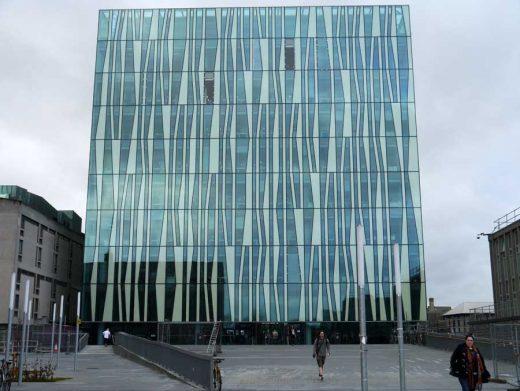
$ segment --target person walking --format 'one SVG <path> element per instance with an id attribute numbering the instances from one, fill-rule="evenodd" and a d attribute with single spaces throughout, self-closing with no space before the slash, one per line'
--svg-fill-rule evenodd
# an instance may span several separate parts
<path id="1" fill-rule="evenodd" d="M 279 334 L 277 330 L 275 328 L 272 332 L 272 339 L 274 344 L 277 344 L 278 342 L 278 338 Z"/>
<path id="2" fill-rule="evenodd" d="M 295 345 L 296 339 L 296 334 L 295 330 L 293 326 L 291 326 L 289 333 L 289 342 L 291 346 Z"/>
<path id="3" fill-rule="evenodd" d="M 108 327 L 104 330 L 106 331 L 103 331 L 104 345 L 106 348 L 109 345 L 110 341 L 111 333 Z"/>
<path id="4" fill-rule="evenodd" d="M 489 381 L 490 375 L 485 365 L 484 358 L 475 344 L 473 334 L 468 334 L 465 338 L 465 342 L 458 345 L 451 356 L 450 363 L 450 374 L 458 378 L 462 391 L 469 391 L 482 390 L 482 384 Z"/>
<path id="5" fill-rule="evenodd" d="M 326 337 L 324 331 L 320 331 L 319 336 L 315 339 L 313 347 L 313 358 L 317 358 L 316 359 L 319 369 L 319 376 L 322 382 L 324 377 L 323 375 L 324 367 L 325 360 L 327 356 L 330 356 L 330 342 Z"/>

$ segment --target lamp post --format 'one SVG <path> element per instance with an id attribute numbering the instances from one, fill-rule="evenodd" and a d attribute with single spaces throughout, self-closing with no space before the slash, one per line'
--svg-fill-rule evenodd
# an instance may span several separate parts
<path id="1" fill-rule="evenodd" d="M 65 296 L 61 295 L 60 300 L 60 308 L 59 321 L 58 340 L 57 360 L 56 364 L 56 368 L 58 368 L 59 364 L 60 355 L 61 347 L 62 327 L 63 319 L 63 305 L 64 297 Z"/>
<path id="2" fill-rule="evenodd" d="M 24 311 L 24 314 L 22 330 L 22 345 L 18 362 L 18 385 L 22 385 L 23 365 L 25 358 L 25 342 L 26 334 L 27 316 L 29 300 L 30 281 L 28 278 L 25 283 Z"/>
<path id="3" fill-rule="evenodd" d="M 30 300 L 29 303 L 27 321 L 27 340 L 25 346 L 26 351 L 25 352 L 25 360 L 27 360 L 28 353 L 29 351 L 30 331 L 31 324 L 32 318 L 32 300 Z"/>
<path id="4" fill-rule="evenodd" d="M 397 243 L 393 245 L 394 265 L 394 276 L 396 293 L 397 311 L 397 323 L 398 325 L 397 330 L 398 334 L 399 354 L 400 383 L 400 391 L 406 391 L 405 374 L 404 346 L 403 341 L 403 322 L 402 305 L 401 282 L 401 276 L 400 263 L 399 248 Z"/>
<path id="5" fill-rule="evenodd" d="M 493 364 L 493 375 L 495 378 L 498 377 L 497 352 L 496 354 L 496 340 L 495 329 L 493 325 L 494 324 L 490 324 L 491 348 L 491 352 Z M 490 237 L 494 233 L 486 233 L 482 232 L 477 234 L 476 238 L 480 239 L 485 236 L 488 238 L 490 253 L 490 259 L 493 263 L 493 257 L 491 253 L 491 246 L 492 246 Z M 503 301 L 494 303 L 495 312 L 495 316 L 498 316 L 497 313 L 502 313 L 502 307 Z M 499 224 L 500 219 L 494 222 Z M 493 273 L 493 265 L 491 263 L 492 269 Z M 500 225 L 497 226 L 500 227 Z"/>
<path id="6" fill-rule="evenodd" d="M 77 299 L 77 309 L 76 330 L 75 346 L 74 365 L 74 371 L 76 371 L 76 364 L 78 351 L 79 335 L 80 314 L 81 294 L 81 292 L 78 292 Z"/>
<path id="7" fill-rule="evenodd" d="M 368 391 L 367 357 L 367 343 L 365 301 L 365 285 L 364 262 L 364 230 L 362 225 L 357 225 L 356 230 L 356 247 L 358 279 L 359 312 L 360 334 L 359 332 L 360 344 L 361 377 L 361 387 L 362 391 Z"/>
<path id="8" fill-rule="evenodd" d="M 8 319 L 8 323 L 7 338 L 5 348 L 5 361 L 8 361 L 10 351 L 12 332 L 12 323 L 14 304 L 15 289 L 16 281 L 16 274 L 17 273 L 13 272 L 11 278 L 11 287 L 9 301 Z"/>
<path id="9" fill-rule="evenodd" d="M 53 303 L 52 325 L 51 338 L 51 363 L 53 362 L 54 350 L 55 329 L 56 309 L 56 303 Z"/>

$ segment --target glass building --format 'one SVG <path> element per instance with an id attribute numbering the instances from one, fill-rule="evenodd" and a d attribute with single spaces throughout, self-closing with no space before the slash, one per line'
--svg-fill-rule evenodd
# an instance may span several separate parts
<path id="1" fill-rule="evenodd" d="M 317 7 L 103 10 L 99 13 L 87 206 L 84 278 L 85 305 L 83 319 L 92 322 L 209 322 L 217 319 L 229 322 L 320 324 L 314 322 L 349 322 L 357 320 L 355 244 L 355 225 L 364 225 L 365 243 L 367 315 L 369 321 L 395 321 L 395 299 L 393 289 L 392 243 L 400 244 L 405 320 L 425 320 L 426 304 L 418 154 L 416 128 L 409 10 L 408 6 L 337 7 Z"/>

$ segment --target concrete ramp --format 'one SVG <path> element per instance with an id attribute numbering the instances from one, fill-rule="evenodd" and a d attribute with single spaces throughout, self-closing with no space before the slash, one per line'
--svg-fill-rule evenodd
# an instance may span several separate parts
<path id="1" fill-rule="evenodd" d="M 21 388 L 13 385 L 13 389 L 47 391 L 93 391 L 97 390 L 114 391 L 120 390 L 133 391 L 151 390 L 156 391 L 168 391 L 177 390 L 181 391 L 194 390 L 191 386 L 171 378 L 160 371 L 155 370 L 121 357 L 115 354 L 112 347 L 96 346 L 89 345 L 78 355 L 76 372 L 74 372 L 74 354 L 60 354 L 60 365 L 55 376 L 62 377 L 68 377 L 72 379 L 53 383 L 24 383 Z"/>

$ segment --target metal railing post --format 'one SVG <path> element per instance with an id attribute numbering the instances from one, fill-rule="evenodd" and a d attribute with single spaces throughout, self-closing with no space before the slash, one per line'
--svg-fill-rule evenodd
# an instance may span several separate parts
<path id="1" fill-rule="evenodd" d="M 496 330 L 495 325 L 491 324 L 490 323 L 491 343 L 492 350 L 493 370 L 493 377 L 496 378 L 498 377 L 497 356 L 496 353 Z"/>
<path id="2" fill-rule="evenodd" d="M 515 337 L 514 343 L 515 363 L 516 374 L 517 378 L 517 386 L 520 386 L 520 380 L 519 363 L 520 365 L 519 357 L 520 353 L 519 349 L 518 336 L 518 330 L 516 325 L 512 325 L 512 329 L 514 330 L 514 339 Z"/>

